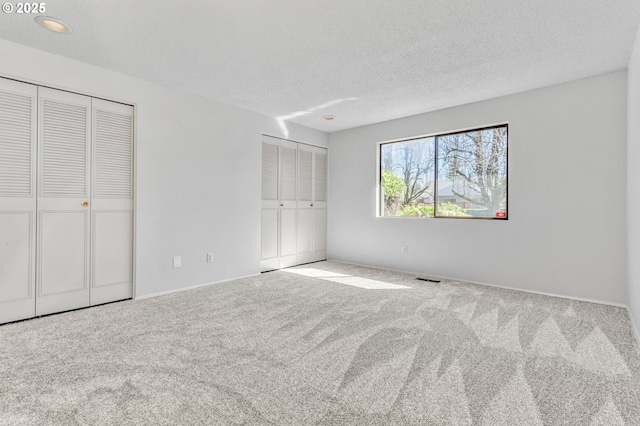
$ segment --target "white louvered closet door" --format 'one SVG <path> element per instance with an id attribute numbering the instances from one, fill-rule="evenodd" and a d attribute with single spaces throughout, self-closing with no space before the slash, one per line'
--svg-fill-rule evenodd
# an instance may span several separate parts
<path id="1" fill-rule="evenodd" d="M 298 263 L 305 263 L 313 261 L 313 234 L 314 226 L 313 222 L 314 218 L 313 187 L 313 170 L 314 148 L 308 145 L 300 144 L 298 148 L 298 218 L 297 245 Z"/>
<path id="2" fill-rule="evenodd" d="M 268 136 L 263 136 L 262 149 L 262 198 L 261 221 L 261 272 L 295 265 L 297 258 L 297 190 L 298 171 L 297 167 L 298 143 L 279 139 Z"/>
<path id="3" fill-rule="evenodd" d="M 36 125 L 37 107 L 37 87 L 30 85 L 0 78 L 0 324 L 35 316 L 35 275 L 34 271 L 36 239 L 35 225 L 36 217 L 36 187 L 35 182 L 37 129 Z"/>
<path id="4" fill-rule="evenodd" d="M 297 149 L 298 145 L 297 143 L 284 140 L 280 142 L 280 251 L 280 268 L 292 266 L 296 264 L 297 247 Z"/>
<path id="5" fill-rule="evenodd" d="M 133 107 L 97 99 L 92 99 L 92 130 L 92 160 L 91 245 L 91 305 L 132 298 L 133 277 Z"/>
<path id="6" fill-rule="evenodd" d="M 267 271 L 326 259 L 327 194 L 327 149 L 266 136 L 263 136 L 262 155 L 262 203 L 261 240 L 262 246 L 261 271 Z"/>
<path id="7" fill-rule="evenodd" d="M 279 266 L 279 203 L 279 142 L 277 139 L 264 136 L 262 144 L 262 169 L 261 173 L 262 177 L 261 228 L 261 271 L 277 269 Z"/>
<path id="8" fill-rule="evenodd" d="M 313 233 L 314 261 L 323 260 L 327 259 L 327 165 L 327 149 L 316 148 L 314 155 L 314 229 Z"/>
<path id="9" fill-rule="evenodd" d="M 297 264 L 326 260 L 326 227 L 327 215 L 326 186 L 327 164 L 327 149 L 299 144 L 299 159 L 298 168 L 299 172 L 298 195 L 298 231 L 297 235 L 298 245 Z"/>
<path id="10" fill-rule="evenodd" d="M 90 292 L 91 217 L 90 212 L 91 98 L 79 95 L 40 87 L 38 109 L 38 168 L 37 245 L 38 249 L 36 274 L 37 282 L 36 315 L 41 315 L 89 306 Z"/>

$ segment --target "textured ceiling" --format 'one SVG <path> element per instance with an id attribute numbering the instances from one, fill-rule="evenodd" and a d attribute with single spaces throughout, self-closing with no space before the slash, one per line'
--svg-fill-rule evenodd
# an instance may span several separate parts
<path id="1" fill-rule="evenodd" d="M 626 68 L 640 19 L 640 1 L 636 0 L 339 0 L 201 0 L 179 1 L 137 0 L 48 0 L 46 14 L 66 21 L 74 28 L 71 35 L 58 35 L 38 27 L 32 16 L 12 13 L 0 15 L 1 38 L 175 88 L 329 132 L 453 106 Z M 328 114 L 338 117 L 330 123 L 321 117 Z"/>

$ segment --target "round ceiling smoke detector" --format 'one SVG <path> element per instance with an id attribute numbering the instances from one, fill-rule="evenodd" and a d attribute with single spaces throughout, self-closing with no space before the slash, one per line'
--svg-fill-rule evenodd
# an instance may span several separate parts
<path id="1" fill-rule="evenodd" d="M 35 18 L 35 19 L 38 24 L 45 28 L 49 30 L 57 33 L 68 34 L 72 32 L 72 28 L 68 24 L 56 18 L 45 16 L 39 16 Z"/>
<path id="2" fill-rule="evenodd" d="M 333 115 L 327 115 L 322 118 L 325 120 L 330 121 L 335 119 L 336 117 Z"/>

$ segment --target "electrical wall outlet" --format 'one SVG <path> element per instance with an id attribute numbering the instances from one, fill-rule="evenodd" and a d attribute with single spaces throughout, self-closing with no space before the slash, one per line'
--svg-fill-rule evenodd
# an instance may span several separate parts
<path id="1" fill-rule="evenodd" d="M 402 246 L 401 252 L 403 253 L 401 254 L 407 254 L 409 253 L 409 249 L 408 246 L 404 245 L 406 246 Z"/>
<path id="2" fill-rule="evenodd" d="M 207 263 L 213 263 L 213 253 L 207 253 L 206 258 Z"/>
<path id="3" fill-rule="evenodd" d="M 173 268 L 180 268 L 181 266 L 181 256 L 174 256 L 173 259 Z"/>

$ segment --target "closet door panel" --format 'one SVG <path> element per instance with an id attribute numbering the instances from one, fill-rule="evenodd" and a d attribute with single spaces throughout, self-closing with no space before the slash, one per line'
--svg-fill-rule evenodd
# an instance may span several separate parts
<path id="1" fill-rule="evenodd" d="M 28 299 L 32 296 L 33 292 L 31 288 L 32 268 L 32 253 L 33 245 L 31 239 L 33 224 L 32 212 L 5 211 L 0 213 L 0 233 L 2 241 L 0 245 L 0 281 L 0 307 L 5 308 L 1 303 L 19 300 Z"/>
<path id="2" fill-rule="evenodd" d="M 313 201 L 313 152 L 311 147 L 307 147 L 303 145 L 300 145 L 298 151 L 298 200 L 298 208 L 308 208 L 312 207 Z"/>
<path id="3" fill-rule="evenodd" d="M 321 208 L 327 208 L 327 149 L 318 148 L 315 153 L 314 158 L 314 207 Z"/>
<path id="4" fill-rule="evenodd" d="M 280 145 L 280 225 L 279 231 L 280 243 L 280 268 L 292 266 L 296 264 L 296 252 L 297 240 L 296 236 L 297 220 L 297 152 L 298 144 L 294 142 L 281 140 Z"/>
<path id="5" fill-rule="evenodd" d="M 40 269 L 42 277 L 40 284 L 40 295 L 46 296 L 86 289 L 87 265 L 83 260 L 89 255 L 89 247 L 87 243 L 88 223 L 88 212 L 76 211 L 61 211 L 40 211 L 40 254 L 42 258 Z"/>
<path id="6" fill-rule="evenodd" d="M 298 231 L 297 235 L 298 247 L 298 254 L 313 252 L 313 214 L 314 216 L 313 209 L 300 209 L 298 212 Z"/>
<path id="7" fill-rule="evenodd" d="M 38 104 L 38 175 L 39 179 L 38 202 L 38 225 L 37 234 L 38 246 L 36 315 L 40 315 L 89 306 L 90 290 L 90 215 L 91 105 L 91 98 L 46 88 L 38 88 L 39 99 Z"/>
<path id="8" fill-rule="evenodd" d="M 327 250 L 327 149 L 317 148 L 314 154 L 314 197 L 313 244 L 313 261 L 325 260 L 327 257 L 326 248 Z"/>
<path id="9" fill-rule="evenodd" d="M 36 193 L 37 101 L 37 86 L 30 85 L 0 78 L 0 276 L 0 323 L 24 319 L 33 317 L 35 313 Z"/>
<path id="10" fill-rule="evenodd" d="M 277 269 L 279 267 L 278 252 L 278 209 L 262 209 L 261 216 L 261 271 Z"/>
<path id="11" fill-rule="evenodd" d="M 2 204 L 9 204 L 11 200 L 32 200 L 35 204 L 35 184 L 36 122 L 37 88 L 34 86 L 0 78 L 0 195 L 3 199 Z"/>
<path id="12" fill-rule="evenodd" d="M 279 167 L 280 149 L 278 140 L 270 137 L 264 136 L 262 146 L 262 165 L 261 175 L 262 177 L 261 190 L 262 208 L 278 208 L 279 206 Z"/>
<path id="13" fill-rule="evenodd" d="M 263 135 L 262 152 L 262 228 L 261 235 L 262 241 L 261 270 L 265 271 L 294 265 L 296 261 L 297 193 L 297 167 L 298 143 L 279 139 Z"/>
<path id="14" fill-rule="evenodd" d="M 128 298 L 132 298 L 133 264 L 133 242 L 132 237 L 133 219 L 132 210 L 116 211 L 98 211 L 94 210 L 92 219 L 93 227 L 92 239 L 93 245 L 92 255 L 93 259 L 92 272 L 91 304 L 94 305 Z"/>
<path id="15" fill-rule="evenodd" d="M 93 238 L 94 257 L 98 260 L 94 263 L 94 287 L 108 286 L 123 283 L 131 283 L 132 275 L 132 241 L 131 237 L 132 215 L 130 211 L 112 212 L 99 211 L 94 213 L 93 220 L 94 229 Z"/>
<path id="16" fill-rule="evenodd" d="M 92 99 L 92 106 L 92 167 L 92 254 L 91 305 L 104 303 L 131 298 L 133 294 L 133 135 L 133 107 L 97 99 Z"/>
<path id="17" fill-rule="evenodd" d="M 286 267 L 296 265 L 296 248 L 297 244 L 296 231 L 297 218 L 296 209 L 282 209 L 280 212 L 281 217 L 280 226 L 280 267 Z"/>
<path id="18" fill-rule="evenodd" d="M 133 107 L 97 99 L 93 99 L 93 127 L 93 196 L 97 199 L 120 200 L 133 200 Z"/>
<path id="19" fill-rule="evenodd" d="M 281 141 L 280 144 L 280 201 L 281 207 L 288 208 L 293 208 L 297 207 L 296 203 L 297 197 L 297 143 L 288 141 Z"/>
<path id="20" fill-rule="evenodd" d="M 314 260 L 313 253 L 313 243 L 314 221 L 314 212 L 312 208 L 300 208 L 298 211 L 297 247 L 297 263 L 306 263 Z"/>
<path id="21" fill-rule="evenodd" d="M 297 239 L 297 264 L 306 263 L 312 261 L 313 243 L 313 161 L 313 147 L 301 144 L 298 145 L 298 216 Z"/>
<path id="22" fill-rule="evenodd" d="M 278 139 L 266 136 L 263 136 L 262 147 L 261 192 L 262 205 L 261 216 L 261 271 L 279 269 L 279 211 L 280 205 L 279 196 L 280 192 L 279 181 L 280 148 Z"/>
<path id="23" fill-rule="evenodd" d="M 314 252 L 320 254 L 324 254 L 322 258 L 317 260 L 321 260 L 326 258 L 327 238 L 326 236 L 327 232 L 327 209 L 315 209 L 314 212 Z"/>

